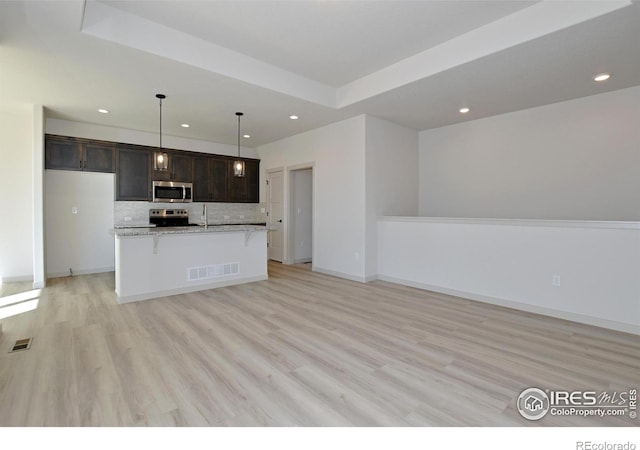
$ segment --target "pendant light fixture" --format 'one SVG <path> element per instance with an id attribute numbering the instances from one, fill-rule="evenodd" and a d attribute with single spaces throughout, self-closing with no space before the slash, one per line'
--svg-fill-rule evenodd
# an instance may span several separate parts
<path id="1" fill-rule="evenodd" d="M 243 112 L 237 112 L 235 113 L 238 118 L 238 159 L 234 163 L 233 168 L 234 166 L 234 177 L 244 177 L 245 173 L 245 165 L 244 161 L 240 159 L 240 120 L 242 115 L 243 117 Z"/>
<path id="2" fill-rule="evenodd" d="M 159 100 L 159 125 L 160 130 L 159 137 L 159 151 L 154 152 L 154 170 L 159 171 L 168 171 L 168 154 L 165 152 L 163 152 L 162 145 L 162 100 L 167 97 L 163 94 L 156 94 L 156 96 Z"/>

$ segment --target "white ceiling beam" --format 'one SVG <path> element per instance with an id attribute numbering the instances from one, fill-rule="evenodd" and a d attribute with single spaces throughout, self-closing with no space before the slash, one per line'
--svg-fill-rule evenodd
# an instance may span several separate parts
<path id="1" fill-rule="evenodd" d="M 220 46 L 207 41 L 95 1 L 90 1 L 86 3 L 81 31 L 85 34 L 150 53 L 274 91 L 332 108 L 336 107 L 336 92 L 335 88 L 282 69 L 278 67 Z"/>
<path id="2" fill-rule="evenodd" d="M 340 109 L 378 95 L 467 63 L 611 12 L 631 4 L 630 0 L 584 1 L 544 0 L 531 6 L 372 73 L 336 89 L 330 86 L 171 28 L 98 2 L 86 2 L 82 32 L 103 39 L 150 53 L 323 106 Z"/>
<path id="3" fill-rule="evenodd" d="M 337 108 L 342 108 L 472 61 L 611 12 L 623 7 L 631 5 L 631 1 L 624 0 L 592 1 L 567 1 L 545 0 L 501 19 L 478 28 L 467 33 L 342 86 L 337 90 L 336 103 Z"/>

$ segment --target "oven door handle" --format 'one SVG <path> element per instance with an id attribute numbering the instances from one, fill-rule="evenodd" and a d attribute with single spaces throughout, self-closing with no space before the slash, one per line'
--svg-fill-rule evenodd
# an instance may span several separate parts
<path id="1" fill-rule="evenodd" d="M 185 185 L 182 185 L 182 194 L 183 192 L 182 198 L 183 203 L 186 199 L 186 189 Z"/>

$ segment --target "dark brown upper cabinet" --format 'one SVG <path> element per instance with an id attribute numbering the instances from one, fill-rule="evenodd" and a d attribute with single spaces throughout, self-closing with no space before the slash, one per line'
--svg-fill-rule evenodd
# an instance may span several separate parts
<path id="1" fill-rule="evenodd" d="M 231 172 L 232 170 L 232 162 L 227 159 L 213 157 L 210 161 L 211 193 L 211 200 L 219 202 L 229 202 L 229 192 L 228 181 L 232 176 Z"/>
<path id="2" fill-rule="evenodd" d="M 236 158 L 217 155 L 194 157 L 193 164 L 194 201 L 208 202 L 253 203 L 259 202 L 259 160 L 245 159 L 245 177 L 233 177 L 233 163 Z"/>
<path id="3" fill-rule="evenodd" d="M 210 167 L 209 162 L 211 158 L 207 156 L 198 156 L 193 158 L 192 162 L 193 164 L 193 201 L 202 202 L 206 202 L 211 201 L 210 178 Z"/>
<path id="4" fill-rule="evenodd" d="M 245 202 L 252 203 L 259 203 L 259 176 L 260 160 L 245 160 L 245 176 L 246 180 L 245 193 Z"/>
<path id="5" fill-rule="evenodd" d="M 52 135 L 46 135 L 45 144 L 45 168 L 65 170 L 107 172 L 116 173 L 116 201 L 152 201 L 152 181 L 177 181 L 193 183 L 193 201 L 202 202 L 255 203 L 259 202 L 259 160 L 242 158 L 245 162 L 245 176 L 238 178 L 233 176 L 233 163 L 236 158 L 224 155 L 216 155 L 168 149 L 163 149 L 169 156 L 168 171 L 158 171 L 154 169 L 154 155 L 159 149 L 155 147 L 116 143 Z"/>
<path id="6" fill-rule="evenodd" d="M 152 153 L 147 147 L 119 144 L 117 148 L 116 194 L 116 200 L 143 201 L 151 201 L 151 175 Z"/>
<path id="7" fill-rule="evenodd" d="M 45 169 L 51 169 L 85 171 L 111 173 L 115 172 L 115 143 L 81 139 L 50 135 L 46 135 L 45 140 Z"/>
<path id="8" fill-rule="evenodd" d="M 153 152 L 153 156 L 151 160 L 151 168 L 153 175 L 153 180 L 162 181 L 169 181 L 192 182 L 193 176 L 193 157 L 189 154 L 184 153 L 177 151 L 168 152 L 168 170 L 162 171 L 154 170 L 153 157 L 155 157 L 155 152 Z"/>
<path id="9" fill-rule="evenodd" d="M 244 159 L 245 165 L 245 177 L 233 177 L 233 160 L 229 160 L 229 169 L 228 167 L 229 179 L 228 185 L 229 192 L 227 197 L 229 202 L 242 203 L 257 203 L 259 200 L 259 160 L 248 159 Z"/>
<path id="10" fill-rule="evenodd" d="M 224 202 L 228 201 L 228 191 L 227 182 L 231 168 L 229 160 L 223 157 L 209 156 L 199 156 L 193 158 L 193 177 L 194 201 L 209 202 Z"/>

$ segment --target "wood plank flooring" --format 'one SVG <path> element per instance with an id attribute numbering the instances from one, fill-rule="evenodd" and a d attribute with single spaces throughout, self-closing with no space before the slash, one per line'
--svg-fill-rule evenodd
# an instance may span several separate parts
<path id="1" fill-rule="evenodd" d="M 516 398 L 523 389 L 532 386 L 552 389 L 618 391 L 640 386 L 640 337 L 521 312 L 383 282 L 361 284 L 312 272 L 305 268 L 272 263 L 267 281 L 122 305 L 116 304 L 113 273 L 52 279 L 40 295 L 37 309 L 3 319 L 3 334 L 0 338 L 0 426 L 639 426 L 627 417 L 546 417 L 537 423 L 524 420 L 515 409 Z M 31 349 L 16 353 L 7 353 L 14 340 L 33 336 Z M 4 284 L 1 294 L 5 297 L 26 286 Z"/>

